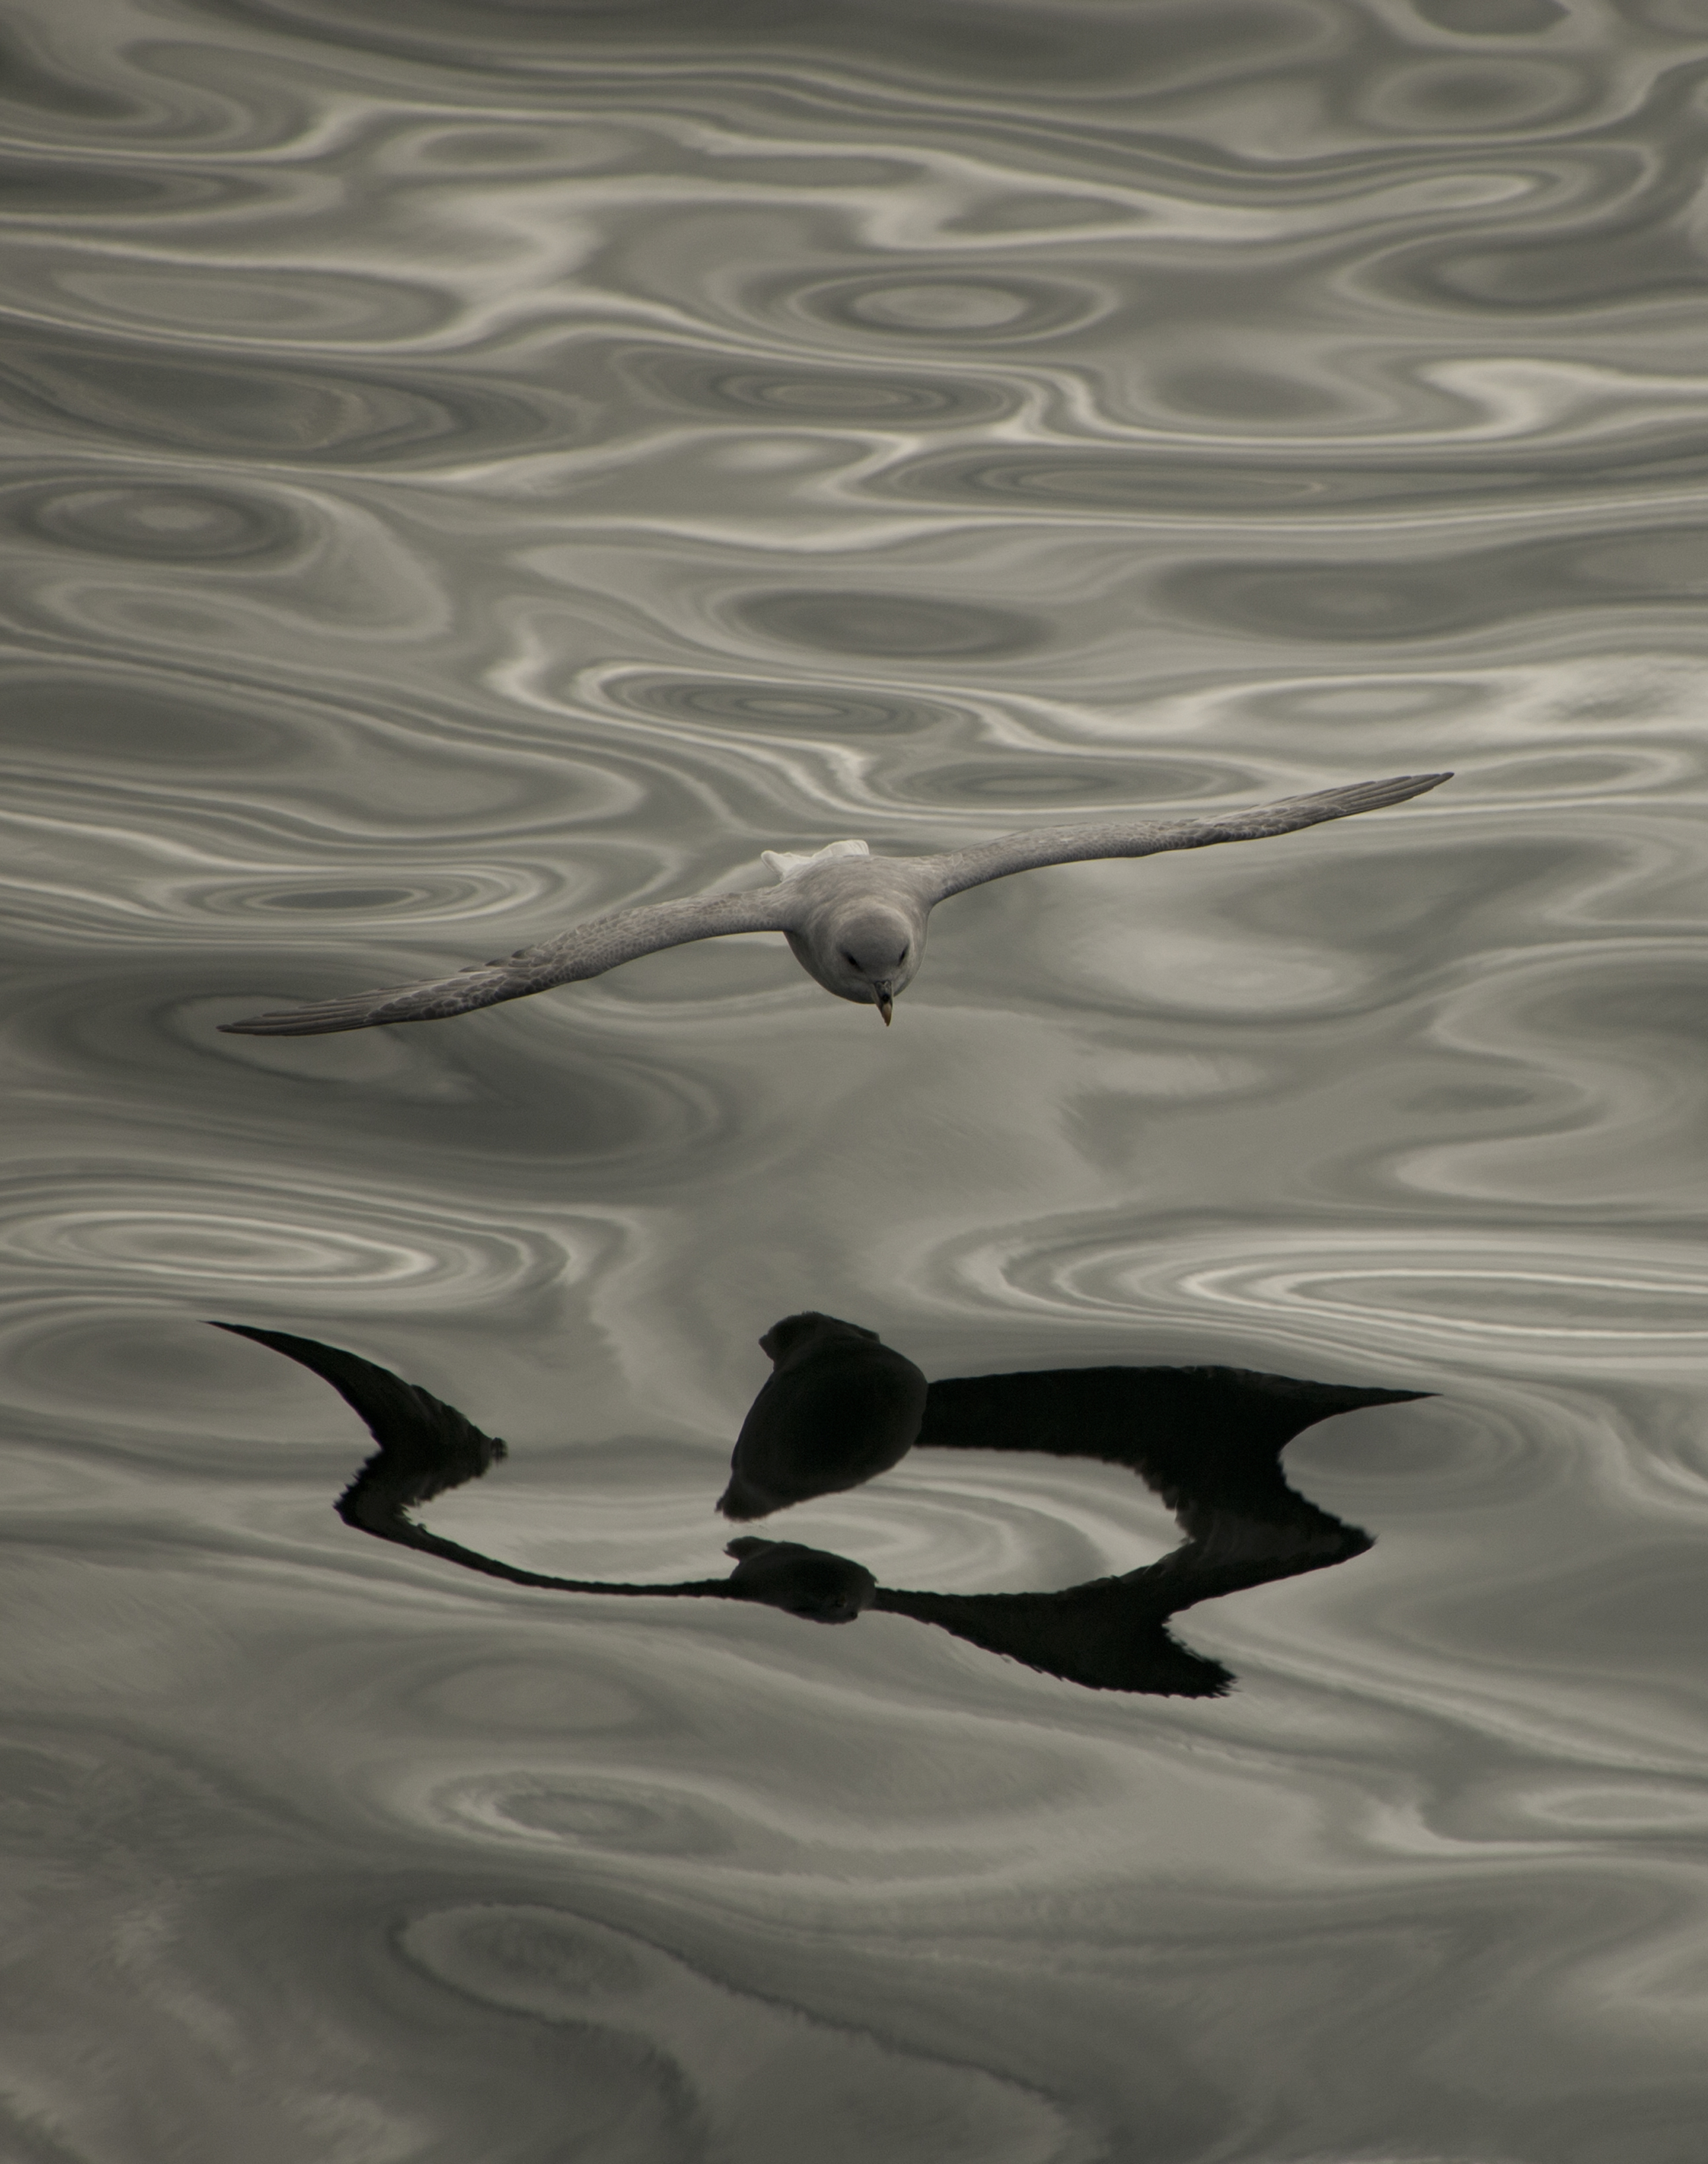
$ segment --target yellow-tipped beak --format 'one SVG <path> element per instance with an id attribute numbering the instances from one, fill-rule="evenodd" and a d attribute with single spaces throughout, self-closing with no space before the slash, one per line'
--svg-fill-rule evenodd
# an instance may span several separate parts
<path id="1" fill-rule="evenodd" d="M 876 1003 L 886 1026 L 891 1026 L 894 1004 L 891 997 L 887 992 L 879 994 Z"/>

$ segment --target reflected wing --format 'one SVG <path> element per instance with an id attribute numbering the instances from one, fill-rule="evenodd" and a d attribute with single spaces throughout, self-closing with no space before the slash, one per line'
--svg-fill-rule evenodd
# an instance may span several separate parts
<path id="1" fill-rule="evenodd" d="M 478 1430 L 457 1410 L 386 1369 L 348 1352 L 288 1333 L 218 1322 L 213 1326 L 261 1343 L 307 1368 L 327 1381 L 360 1416 L 379 1447 L 340 1497 L 338 1508 L 347 1521 L 374 1531 L 402 1518 L 407 1510 L 483 1474 L 507 1452 L 504 1442 Z"/>
<path id="2" fill-rule="evenodd" d="M 1172 1605 L 1148 1584 L 1113 1578 L 1054 1593 L 956 1595 L 880 1589 L 872 1608 L 933 1625 L 987 1652 L 1008 1657 L 1034 1670 L 1088 1688 L 1147 1694 L 1204 1697 L 1222 1696 L 1234 1678 L 1222 1662 L 1195 1653 L 1175 1641 L 1165 1626 Z"/>
<path id="3" fill-rule="evenodd" d="M 1144 855 L 1270 837 L 1404 801 L 1453 778 L 1447 772 L 1355 784 L 1204 819 L 1166 821 L 1120 821 L 1048 827 L 1022 831 L 990 843 L 924 859 L 933 902 L 1012 873 L 1058 864 Z"/>
<path id="4" fill-rule="evenodd" d="M 1292 1438 L 1319 1421 L 1358 1409 L 1410 1402 L 1426 1394 L 1367 1386 L 1322 1384 L 1247 1370 L 1207 1367 L 1090 1368 L 943 1379 L 929 1384 L 917 1447 L 1028 1452 L 1092 1458 L 1131 1468 L 1175 1511 L 1184 1533 L 1195 1540 L 1227 1516 L 1310 1528 L 1337 1524 L 1291 1489 L 1280 1469 L 1280 1452 Z"/>
<path id="5" fill-rule="evenodd" d="M 507 1455 L 506 1444 L 480 1431 L 457 1410 L 380 1366 L 341 1349 L 287 1333 L 222 1323 L 213 1326 L 251 1339 L 299 1363 L 325 1379 L 362 1418 L 380 1447 L 361 1467 L 334 1506 L 347 1524 L 383 1540 L 434 1555 L 486 1576 L 528 1587 L 641 1597 L 754 1598 L 726 1579 L 649 1584 L 578 1581 L 527 1571 L 431 1532 L 408 1516 L 409 1509 L 479 1477 Z"/>
<path id="6" fill-rule="evenodd" d="M 1106 1367 L 957 1378 L 930 1384 L 917 1447 L 1023 1451 L 1093 1458 L 1131 1468 L 1174 1509 L 1186 1541 L 1158 1562 L 1127 1574 L 1044 1594 L 958 1595 L 882 1589 L 872 1605 L 935 1625 L 970 1642 L 1088 1688 L 1169 1695 L 1219 1695 L 1232 1681 L 1228 1669 L 1184 1647 L 1166 1628 L 1169 1617 L 1199 1602 L 1344 1562 L 1371 1547 L 1370 1536 L 1316 1506 L 1287 1484 L 1279 1460 L 1288 1441 L 1317 1421 L 1362 1407 L 1406 1402 L 1422 1394 L 1364 1386 L 1327 1384 L 1233 1368 Z"/>
<path id="7" fill-rule="evenodd" d="M 643 906 L 596 918 L 506 958 L 462 968 L 448 976 L 360 993 L 220 1025 L 225 1032 L 276 1036 L 329 1033 L 416 1020 L 440 1019 L 536 993 L 557 985 L 593 978 L 639 956 L 725 933 L 788 930 L 795 901 L 785 884 L 754 892 L 702 896 Z"/>
<path id="8" fill-rule="evenodd" d="M 1156 1563 L 1127 1573 L 1051 1593 L 957 1595 L 880 1588 L 870 1603 L 875 1610 L 909 1616 L 1043 1673 L 1092 1689 L 1159 1695 L 1220 1696 L 1234 1679 L 1225 1664 L 1185 1647 L 1166 1627 L 1169 1616 L 1203 1600 L 1335 1565 L 1369 1550 L 1369 1535 L 1304 1505 L 1316 1522 L 1303 1527 L 1222 1516 L 1204 1537 L 1191 1539 Z"/>

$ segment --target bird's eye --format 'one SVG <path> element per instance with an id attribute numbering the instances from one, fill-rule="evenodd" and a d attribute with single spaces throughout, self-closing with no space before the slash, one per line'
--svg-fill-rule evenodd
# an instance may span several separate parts
<path id="1" fill-rule="evenodd" d="M 842 959 L 850 968 L 859 970 L 860 965 L 855 957 L 843 950 Z"/>
<path id="2" fill-rule="evenodd" d="M 896 962 L 898 966 L 906 960 L 909 949 L 905 943 L 896 958 Z"/>

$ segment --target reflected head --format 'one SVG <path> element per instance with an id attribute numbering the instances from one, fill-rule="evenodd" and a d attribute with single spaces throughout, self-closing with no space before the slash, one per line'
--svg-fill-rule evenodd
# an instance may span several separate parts
<path id="1" fill-rule="evenodd" d="M 772 1605 L 799 1617 L 828 1624 L 851 1623 L 870 1604 L 877 1590 L 875 1578 L 860 1565 L 841 1557 L 795 1543 L 770 1542 L 754 1536 L 730 1542 L 725 1552 L 739 1558 L 729 1584 L 738 1597 Z"/>

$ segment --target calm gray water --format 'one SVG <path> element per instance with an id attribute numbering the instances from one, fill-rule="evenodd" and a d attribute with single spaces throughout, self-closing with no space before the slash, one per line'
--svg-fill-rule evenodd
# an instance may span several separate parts
<path id="1" fill-rule="evenodd" d="M 1697 2164 L 1707 2151 L 1702 1698 L 1704 827 L 1708 40 L 1705 0 L 722 0 L 714 7 L 476 0 L 12 0 L 0 34 L 4 253 L 5 1223 L 3 2164 Z M 1220 1699 L 1090 1690 L 896 1614 L 829 1631 L 763 1606 L 533 1590 L 367 1539 L 331 1510 L 370 1442 L 326 1384 L 209 1316 L 346 1347 L 454 1402 L 511 1457 L 425 1514 L 438 1534 L 543 1573 L 665 1584 L 727 1572 L 716 1500 L 775 1319 L 803 1307 L 859 1320 L 938 1379 L 1024 1368 L 1207 1363 L 1435 1395 L 1341 1415 L 1288 1449 L 1295 1488 L 1376 1542 L 1344 1565 L 1206 1601 L 1175 1635 L 1238 1678 Z M 895 1025 L 824 996 L 773 938 L 717 942 L 456 1022 L 313 1040 L 218 1036 L 220 1021 L 503 953 L 583 914 L 749 878 L 765 847 L 952 848 L 1039 820 L 1203 809 L 1438 766 L 1459 778 L 1416 803 L 1272 843 L 1029 874 L 949 902 Z M 765 1524 L 901 1586 L 967 1594 L 1061 1589 L 1150 1563 L 1179 1538 L 1164 1501 L 1119 1466 L 978 1449 L 931 1453 Z"/>

